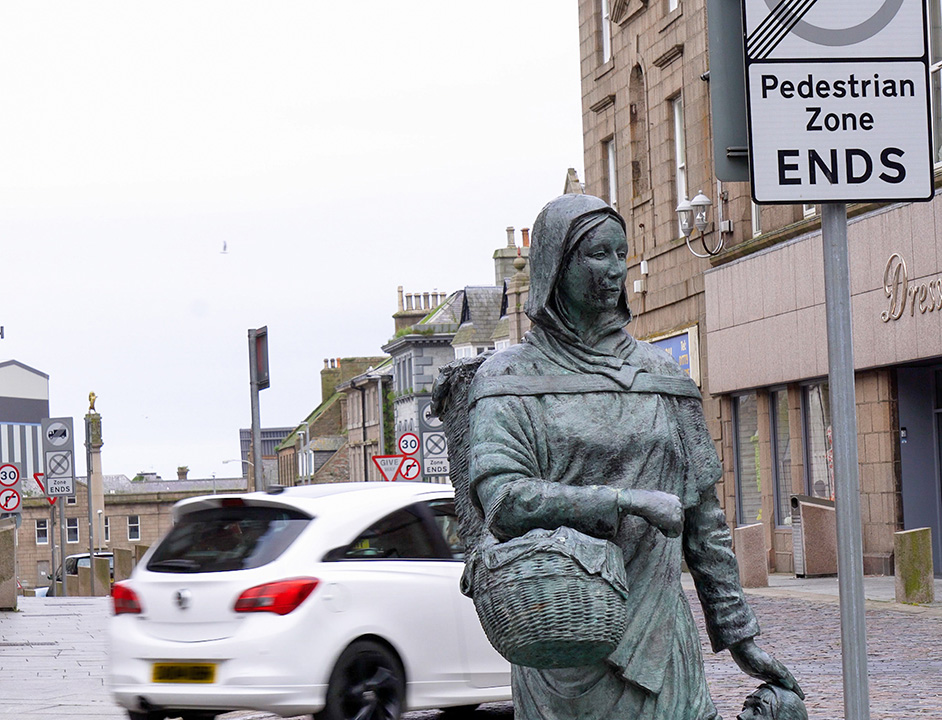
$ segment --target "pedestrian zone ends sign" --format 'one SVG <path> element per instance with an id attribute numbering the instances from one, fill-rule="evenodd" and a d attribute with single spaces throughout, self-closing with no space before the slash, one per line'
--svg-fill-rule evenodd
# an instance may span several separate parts
<path id="1" fill-rule="evenodd" d="M 807 203 L 905 200 L 929 200 L 933 195 L 933 162 L 929 92 L 928 46 L 924 0 L 743 0 L 752 196 L 757 203 Z"/>

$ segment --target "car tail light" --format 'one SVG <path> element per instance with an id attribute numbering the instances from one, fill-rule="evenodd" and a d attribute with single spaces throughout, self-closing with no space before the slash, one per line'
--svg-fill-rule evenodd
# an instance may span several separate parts
<path id="1" fill-rule="evenodd" d="M 294 610 L 311 594 L 320 581 L 314 578 L 295 578 L 256 586 L 245 591 L 238 598 L 234 606 L 235 612 L 270 612 L 282 615 L 286 615 Z"/>
<path id="2" fill-rule="evenodd" d="M 142 607 L 137 595 L 131 588 L 120 582 L 113 585 L 111 593 L 115 615 L 126 614 L 138 614 L 142 613 Z"/>

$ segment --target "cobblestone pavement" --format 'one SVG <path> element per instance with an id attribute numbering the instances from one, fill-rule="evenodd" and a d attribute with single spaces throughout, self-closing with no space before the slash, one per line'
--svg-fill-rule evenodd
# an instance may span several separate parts
<path id="1" fill-rule="evenodd" d="M 109 611 L 107 598 L 21 598 L 19 612 L 0 612 L 0 717 L 94 720 L 126 717 L 123 711 L 112 702 L 105 685 L 107 667 L 105 631 Z M 942 606 L 916 608 L 888 602 L 867 602 L 867 616 L 871 717 L 875 720 L 917 720 L 921 718 L 942 718 Z M 811 720 L 843 720 L 842 677 L 839 609 L 835 595 L 800 591 L 792 587 L 747 591 L 762 628 L 761 645 L 790 667 L 805 691 Z M 727 653 L 711 654 L 701 627 L 706 668 L 715 702 L 726 720 L 734 720 L 744 697 L 759 684 L 738 670 Z M 512 720 L 513 714 L 511 703 L 494 703 L 463 716 L 463 720 Z M 448 720 L 450 714 L 437 711 L 417 711 L 406 714 L 407 720 Z M 224 715 L 225 720 L 261 720 L 275 717 L 267 714 L 241 712 Z M 700 615 L 694 595 L 689 592 L 697 619 Z"/>

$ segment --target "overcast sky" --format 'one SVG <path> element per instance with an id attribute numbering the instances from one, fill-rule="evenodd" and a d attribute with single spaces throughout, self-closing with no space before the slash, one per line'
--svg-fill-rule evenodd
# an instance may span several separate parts
<path id="1" fill-rule="evenodd" d="M 103 422 L 103 469 L 106 474 L 152 471 L 171 479 L 178 465 L 189 465 L 191 477 L 238 476 L 239 431 L 250 424 L 247 329 L 269 327 L 271 387 L 260 394 L 262 427 L 294 426 L 321 401 L 319 374 L 324 358 L 377 354 L 392 334 L 399 284 L 411 293 L 493 283 L 492 252 L 506 242 L 505 226 L 529 227 L 544 203 L 562 192 L 567 167 L 583 173 L 577 7 L 571 0 L 480 0 L 474 3 L 371 0 L 98 2 L 7 0 L 0 9 L 0 272 L 1 358 L 17 360 L 49 374 L 51 416 L 73 416 L 79 429 L 93 390 Z M 84 452 L 76 452 L 78 472 L 84 472 Z"/>

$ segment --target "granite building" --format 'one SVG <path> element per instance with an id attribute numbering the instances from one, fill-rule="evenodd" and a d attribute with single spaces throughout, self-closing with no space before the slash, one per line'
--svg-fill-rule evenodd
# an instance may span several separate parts
<path id="1" fill-rule="evenodd" d="M 706 0 L 579 0 L 585 175 L 585 191 L 608 200 L 625 218 L 629 229 L 628 290 L 635 319 L 630 329 L 640 339 L 654 339 L 688 356 L 689 371 L 703 390 L 708 422 L 725 470 L 719 493 L 731 526 L 761 523 L 770 570 L 793 573 L 800 531 L 793 531 L 792 496 L 808 496 L 828 502 L 834 499 L 820 208 L 813 205 L 755 205 L 747 182 L 721 182 L 714 174 Z M 848 206 L 862 527 L 865 573 L 892 574 L 894 532 L 919 527 L 932 527 L 936 574 L 942 573 L 942 253 L 938 248 L 942 206 L 937 198 L 928 203 L 856 203 Z M 701 191 L 713 201 L 703 237 L 705 248 L 723 244 L 715 257 L 695 257 L 683 237 L 675 208 Z M 930 0 L 931 85 L 938 94 L 942 72 L 940 0 Z M 939 97 L 934 97 L 933 144 L 939 159 Z"/>

